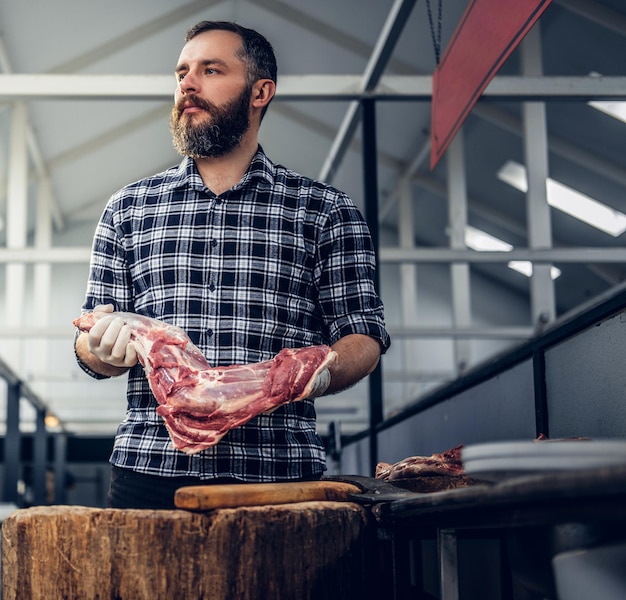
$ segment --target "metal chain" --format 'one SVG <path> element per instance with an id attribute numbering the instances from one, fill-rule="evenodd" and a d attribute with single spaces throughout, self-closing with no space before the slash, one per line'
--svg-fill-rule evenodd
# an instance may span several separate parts
<path id="1" fill-rule="evenodd" d="M 438 0 L 437 30 L 435 33 L 435 31 L 430 0 L 426 0 L 426 4 L 428 15 L 431 37 L 435 54 L 436 64 L 439 65 L 440 59 L 441 40 L 442 28 L 442 0 Z"/>

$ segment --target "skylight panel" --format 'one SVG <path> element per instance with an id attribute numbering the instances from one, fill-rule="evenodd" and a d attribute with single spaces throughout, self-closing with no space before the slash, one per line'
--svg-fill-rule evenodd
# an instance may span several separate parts
<path id="1" fill-rule="evenodd" d="M 533 272 L 533 266 L 532 262 L 528 261 L 508 261 L 508 267 L 526 276 L 527 277 L 531 277 Z M 551 279 L 555 280 L 561 275 L 561 271 L 558 267 L 552 266 L 550 270 Z"/>
<path id="2" fill-rule="evenodd" d="M 496 251 L 507 252 L 513 249 L 512 245 L 498 238 L 471 226 L 466 226 L 465 233 L 465 243 L 467 247 L 477 251 Z M 532 276 L 533 268 L 531 261 L 509 261 L 507 265 L 510 268 L 528 277 Z M 553 280 L 559 277 L 562 272 L 556 267 L 551 267 L 551 276 Z"/>
<path id="3" fill-rule="evenodd" d="M 626 123 L 626 102 L 616 101 L 589 101 L 588 105 L 607 114 L 620 121 Z"/>
<path id="4" fill-rule="evenodd" d="M 608 101 L 591 101 L 586 104 L 622 122 L 626 123 L 626 102 L 614 100 Z M 591 71 L 589 75 L 592 77 L 601 77 L 600 73 Z"/>
<path id="5" fill-rule="evenodd" d="M 471 226 L 466 226 L 465 233 L 465 243 L 467 247 L 477 251 L 501 251 L 505 252 L 510 251 L 514 248 L 512 245 L 483 231 Z"/>
<path id="6" fill-rule="evenodd" d="M 582 193 L 549 177 L 546 182 L 547 200 L 549 205 L 616 238 L 626 231 L 626 215 Z M 519 190 L 525 193 L 528 189 L 526 170 L 524 166 L 509 160 L 498 172 L 498 178 Z"/>

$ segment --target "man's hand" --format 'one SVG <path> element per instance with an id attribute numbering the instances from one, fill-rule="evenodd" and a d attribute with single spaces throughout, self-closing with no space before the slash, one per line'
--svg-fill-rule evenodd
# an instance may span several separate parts
<path id="1" fill-rule="evenodd" d="M 102 362 L 118 368 L 129 368 L 135 365 L 138 360 L 136 350 L 130 339 L 131 331 L 121 318 L 112 315 L 102 318 L 97 321 L 88 333 L 87 341 L 89 351 Z M 113 305 L 99 305 L 94 308 L 94 312 L 113 312 Z"/>

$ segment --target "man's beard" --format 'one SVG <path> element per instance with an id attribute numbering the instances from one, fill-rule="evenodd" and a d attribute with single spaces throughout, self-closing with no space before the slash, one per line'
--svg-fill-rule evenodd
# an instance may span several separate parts
<path id="1" fill-rule="evenodd" d="M 238 146 L 249 127 L 249 104 L 251 89 L 247 86 L 239 96 L 222 106 L 218 106 L 193 94 L 182 96 L 171 111 L 170 124 L 174 147 L 179 154 L 197 159 L 221 157 L 227 154 Z M 197 116 L 202 116 L 202 113 L 183 114 L 183 107 L 185 103 L 190 103 L 202 109 L 206 113 L 198 123 L 192 123 Z"/>

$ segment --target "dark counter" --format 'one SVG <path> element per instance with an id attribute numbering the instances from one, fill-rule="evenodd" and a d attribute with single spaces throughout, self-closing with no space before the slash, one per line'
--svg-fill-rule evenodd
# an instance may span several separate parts
<path id="1" fill-rule="evenodd" d="M 459 568 L 459 542 L 468 539 L 489 539 L 498 545 L 500 555 L 496 563 L 479 565 L 480 559 L 474 556 L 472 569 L 498 581 L 499 590 L 481 598 L 517 598 L 515 577 L 520 574 L 524 584 L 549 598 L 556 597 L 550 561 L 553 555 L 561 551 L 626 539 L 626 464 L 625 466 L 533 474 L 510 477 L 499 482 L 481 482 L 471 486 L 427 494 L 412 494 L 390 501 L 373 504 L 370 508 L 378 523 L 380 544 L 386 544 L 389 576 L 393 579 L 394 600 L 409 598 L 440 598 L 444 600 L 454 600 L 473 597 L 464 588 L 463 578 Z M 437 595 L 426 593 L 423 588 L 421 545 L 426 540 L 434 541 L 439 573 Z"/>

